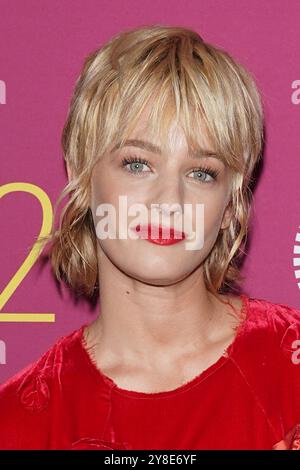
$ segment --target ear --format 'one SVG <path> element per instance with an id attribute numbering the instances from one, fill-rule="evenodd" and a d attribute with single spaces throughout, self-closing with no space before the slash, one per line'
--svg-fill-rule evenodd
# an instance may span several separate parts
<path id="1" fill-rule="evenodd" d="M 222 222 L 221 227 L 223 230 L 228 228 L 230 224 L 231 218 L 232 220 L 233 213 L 231 201 L 227 204 L 227 206 L 224 213 Z"/>

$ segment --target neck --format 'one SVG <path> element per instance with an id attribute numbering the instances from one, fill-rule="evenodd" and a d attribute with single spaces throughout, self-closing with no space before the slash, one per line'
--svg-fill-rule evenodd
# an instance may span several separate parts
<path id="1" fill-rule="evenodd" d="M 226 300 L 225 296 L 219 296 L 218 300 L 206 289 L 203 278 L 202 266 L 187 277 L 171 285 L 160 286 L 147 284 L 126 275 L 114 265 L 107 257 L 102 254 L 99 264 L 100 302 L 100 314 L 95 322 L 90 325 L 88 333 L 92 343 L 96 343 L 95 352 L 96 358 L 105 354 L 110 356 L 115 362 L 140 363 L 141 360 L 148 367 L 165 357 L 175 360 L 183 355 L 197 353 L 204 351 L 212 344 L 222 342 L 225 336 L 231 341 L 233 334 L 232 326 L 236 324 L 236 320 L 229 319 L 232 310 L 224 305 L 220 300 Z"/>

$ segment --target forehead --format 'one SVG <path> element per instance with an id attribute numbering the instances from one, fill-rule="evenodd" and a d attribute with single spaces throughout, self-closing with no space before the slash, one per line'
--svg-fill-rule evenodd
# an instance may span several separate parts
<path id="1" fill-rule="evenodd" d="M 187 141 L 184 130 L 180 123 L 177 123 L 173 120 L 167 130 L 166 135 L 166 139 L 162 140 L 158 130 L 155 134 L 150 128 L 148 124 L 147 114 L 144 109 L 142 116 L 133 129 L 124 136 L 122 142 L 121 140 L 115 143 L 112 151 L 124 146 L 135 146 L 156 154 L 182 152 L 180 151 L 187 152 L 192 156 L 203 156 L 203 154 L 210 155 L 215 155 L 215 149 L 207 137 L 207 133 L 203 124 L 199 123 L 197 127 L 196 138 L 197 143 L 195 148 L 190 148 Z"/>

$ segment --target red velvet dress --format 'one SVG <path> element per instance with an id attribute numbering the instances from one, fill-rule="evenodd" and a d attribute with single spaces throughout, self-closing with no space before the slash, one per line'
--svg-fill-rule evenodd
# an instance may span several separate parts
<path id="1" fill-rule="evenodd" d="M 84 345 L 83 330 L 85 325 L 57 341 L 40 359 L 17 374 L 0 387 L 0 449 L 227 449 L 272 449 L 276 444 L 279 449 L 300 449 L 300 311 L 284 304 L 276 304 L 266 300 L 249 297 L 242 293 L 243 308 L 246 318 L 239 326 L 234 340 L 224 353 L 216 362 L 190 381 L 173 390 L 154 393 L 147 393 L 121 389 L 96 367 Z"/>

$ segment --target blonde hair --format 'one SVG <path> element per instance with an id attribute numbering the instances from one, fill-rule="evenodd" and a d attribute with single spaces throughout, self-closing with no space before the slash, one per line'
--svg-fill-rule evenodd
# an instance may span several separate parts
<path id="1" fill-rule="evenodd" d="M 149 128 L 165 142 L 171 121 L 180 119 L 189 147 L 201 147 L 199 140 L 200 132 L 195 123 L 204 124 L 207 134 L 220 157 L 233 171 L 231 202 L 233 213 L 229 228 L 220 231 L 215 244 L 203 263 L 205 284 L 208 290 L 215 294 L 244 280 L 237 265 L 246 245 L 252 195 L 251 188 L 253 171 L 262 153 L 263 141 L 263 112 L 261 100 L 253 77 L 225 51 L 204 41 L 197 32 L 184 27 L 152 25 L 124 31 L 112 38 L 86 58 L 75 86 L 61 140 L 64 157 L 71 170 L 72 177 L 57 200 L 55 211 L 63 198 L 70 193 L 70 198 L 62 210 L 57 231 L 54 223 L 50 234 L 39 241 L 52 243 L 48 255 L 57 280 L 67 282 L 71 288 L 91 297 L 98 288 L 97 240 L 92 215 L 89 204 L 91 174 L 95 164 L 114 143 L 126 140 L 139 119 L 150 97 L 153 101 L 149 118 Z"/>

